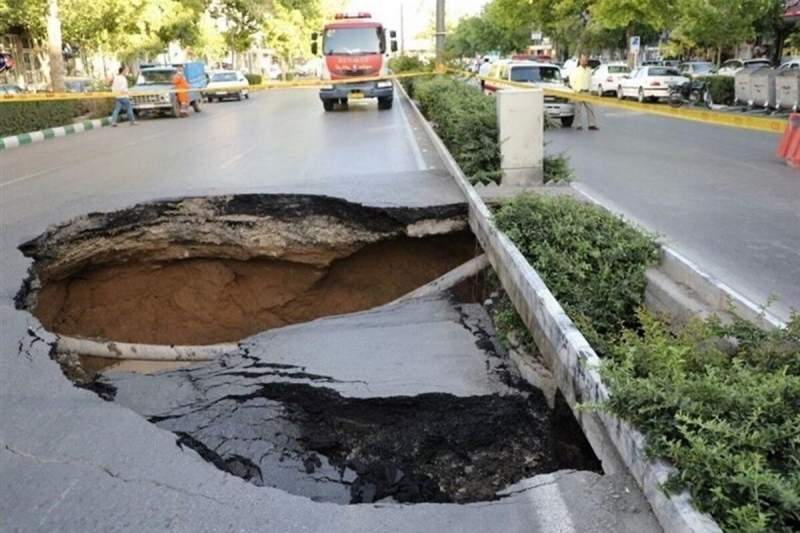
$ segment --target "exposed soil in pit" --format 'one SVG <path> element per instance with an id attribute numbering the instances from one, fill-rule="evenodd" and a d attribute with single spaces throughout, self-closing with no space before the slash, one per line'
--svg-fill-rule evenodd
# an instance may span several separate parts
<path id="1" fill-rule="evenodd" d="M 334 261 L 327 268 L 271 259 L 235 260 L 193 259 L 163 263 L 133 263 L 79 272 L 65 279 L 45 284 L 40 291 L 34 313 L 48 330 L 68 335 L 149 344 L 209 344 L 238 340 L 265 330 L 327 316 L 364 310 L 387 303 L 433 280 L 470 259 L 475 253 L 475 243 L 471 234 L 460 232 L 450 235 L 421 238 L 400 237 L 366 246 L 352 255 Z"/>
<path id="2" fill-rule="evenodd" d="M 35 260 L 29 276 L 17 297 L 17 304 L 32 311 L 47 329 L 65 335 L 131 343 L 196 345 L 235 341 L 268 329 L 298 323 L 329 315 L 354 312 L 385 304 L 431 281 L 475 256 L 478 250 L 472 235 L 466 229 L 466 208 L 462 205 L 421 208 L 373 208 L 325 197 L 293 195 L 244 195 L 155 202 L 112 213 L 94 213 L 57 226 L 19 248 Z"/>

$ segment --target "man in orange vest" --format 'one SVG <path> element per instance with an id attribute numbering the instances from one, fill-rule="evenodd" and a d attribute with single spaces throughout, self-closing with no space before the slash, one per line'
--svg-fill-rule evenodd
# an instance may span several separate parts
<path id="1" fill-rule="evenodd" d="M 190 86 L 184 75 L 184 70 L 183 66 L 178 66 L 177 71 L 173 79 L 173 83 L 176 93 L 176 99 L 180 108 L 179 116 L 184 117 L 188 116 L 188 108 L 190 101 L 190 97 L 189 92 Z"/>

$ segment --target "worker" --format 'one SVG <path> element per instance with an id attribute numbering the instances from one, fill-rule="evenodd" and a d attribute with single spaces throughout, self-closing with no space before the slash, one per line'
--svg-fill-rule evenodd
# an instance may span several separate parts
<path id="1" fill-rule="evenodd" d="M 589 94 L 591 87 L 591 83 L 592 71 L 588 63 L 588 58 L 586 54 L 581 54 L 579 64 L 569 76 L 569 82 L 571 87 L 575 92 Z M 580 131 L 583 129 L 582 122 L 582 117 L 585 113 L 587 125 L 589 130 L 599 130 L 596 125 L 595 114 L 592 106 L 589 102 L 581 101 L 574 101 L 576 130 Z"/>
<path id="2" fill-rule="evenodd" d="M 184 117 L 188 116 L 188 108 L 190 101 L 190 97 L 189 92 L 190 86 L 184 75 L 184 70 L 183 66 L 178 66 L 177 71 L 173 79 L 176 100 L 179 106 L 179 113 L 180 117 Z"/>
<path id="3" fill-rule="evenodd" d="M 488 76 L 491 70 L 491 64 L 489 56 L 483 58 L 483 62 L 480 67 L 478 73 L 481 78 L 489 77 Z M 485 84 L 485 80 L 481 79 L 481 87 L 483 88 Z"/>

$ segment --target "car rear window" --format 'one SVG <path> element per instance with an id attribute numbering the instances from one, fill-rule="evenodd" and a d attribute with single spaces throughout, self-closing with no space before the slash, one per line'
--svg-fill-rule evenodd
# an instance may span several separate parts
<path id="1" fill-rule="evenodd" d="M 522 82 L 560 82 L 561 78 L 560 69 L 553 66 L 517 66 L 511 68 L 511 81 Z"/>
<path id="2" fill-rule="evenodd" d="M 236 81 L 237 78 L 235 73 L 231 72 L 232 73 L 219 73 L 214 75 L 211 81 L 221 82 Z"/>
<path id="3" fill-rule="evenodd" d="M 611 74 L 622 74 L 629 73 L 630 71 L 629 67 L 621 65 L 614 65 L 612 66 L 608 66 L 608 72 Z"/>
<path id="4" fill-rule="evenodd" d="M 648 74 L 651 76 L 681 76 L 678 70 L 672 68 L 654 67 L 650 67 Z"/>

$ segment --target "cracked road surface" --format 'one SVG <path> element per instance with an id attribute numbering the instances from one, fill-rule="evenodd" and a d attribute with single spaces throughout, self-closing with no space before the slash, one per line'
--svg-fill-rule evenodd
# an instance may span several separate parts
<path id="1" fill-rule="evenodd" d="M 324 116 L 313 91 L 256 94 L 248 103 L 207 106 L 205 113 L 187 120 L 148 120 L 137 128 L 117 128 L 53 140 L 0 153 L 0 406 L 0 529 L 4 532 L 170 531 L 469 532 L 658 532 L 649 508 L 629 477 L 565 469 L 520 480 L 500 500 L 480 503 L 399 505 L 390 503 L 351 505 L 318 502 L 277 489 L 258 486 L 211 466 L 173 433 L 147 421 L 136 406 L 104 401 L 93 392 L 72 386 L 49 355 L 54 339 L 33 316 L 14 307 L 13 299 L 31 263 L 15 247 L 55 224 L 92 211 L 109 211 L 156 198 L 240 192 L 295 192 L 332 195 L 371 205 L 443 205 L 463 200 L 423 141 L 416 157 L 414 130 L 409 131 L 400 106 L 380 115 L 374 108 Z M 471 333 L 464 328 L 460 315 L 434 299 L 417 302 L 429 314 L 410 313 L 407 305 L 327 319 L 269 332 L 246 341 L 251 353 L 262 352 L 271 362 L 305 367 L 304 372 L 337 379 L 333 387 L 342 397 L 361 398 L 441 393 L 464 397 L 499 392 Z M 179 410 L 188 385 L 162 401 Z M 340 364 L 347 356 L 360 364 Z"/>

